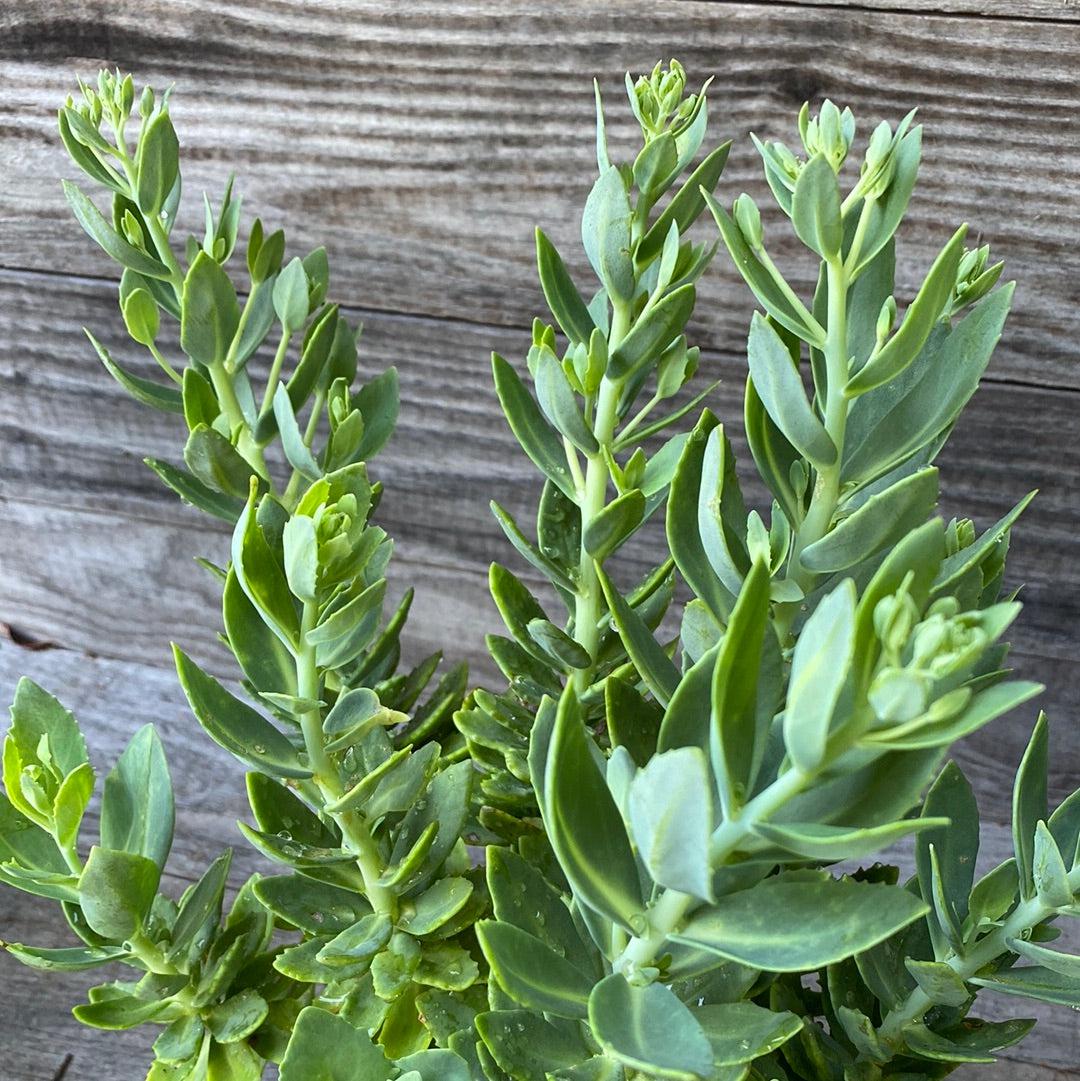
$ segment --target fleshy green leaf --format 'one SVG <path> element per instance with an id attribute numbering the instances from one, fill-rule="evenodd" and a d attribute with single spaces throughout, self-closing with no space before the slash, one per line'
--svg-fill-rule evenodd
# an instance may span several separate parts
<path id="1" fill-rule="evenodd" d="M 801 555 L 801 563 L 804 568 L 815 573 L 837 572 L 849 569 L 910 533 L 930 517 L 937 503 L 938 495 L 938 469 L 931 467 L 916 472 L 900 480 L 882 492 L 873 495 L 840 522 L 820 540 L 806 547 Z"/>
<path id="2" fill-rule="evenodd" d="M 760 399 L 773 422 L 796 449 L 817 466 L 830 466 L 837 461 L 837 449 L 811 407 L 797 367 L 787 347 L 770 322 L 756 311 L 751 321 L 747 349 L 751 377 Z"/>
<path id="3" fill-rule="evenodd" d="M 1025 900 L 1034 896 L 1035 887 L 1033 873 L 1036 825 L 1048 817 L 1047 777 L 1048 759 L 1048 723 L 1044 714 L 1040 714 L 1015 777 L 1012 808 L 1012 829 L 1014 849 L 1020 874 L 1021 895 Z"/>
<path id="4" fill-rule="evenodd" d="M 765 735 L 762 722 L 767 721 L 757 708 L 758 678 L 762 663 L 765 636 L 769 633 L 769 571 L 762 562 L 754 564 L 742 588 L 717 654 L 712 683 L 712 714 L 711 755 L 725 815 L 729 815 L 743 803 L 752 782 L 756 762 L 760 761 L 761 743 Z"/>
<path id="5" fill-rule="evenodd" d="M 572 342 L 588 343 L 595 326 L 586 306 L 555 247 L 538 227 L 536 233 L 536 253 L 540 282 L 550 310 L 563 331 Z"/>
<path id="6" fill-rule="evenodd" d="M 927 912 L 928 906 L 907 890 L 885 885 L 862 883 L 847 879 L 799 880 L 782 877 L 770 878 L 755 887 L 722 897 L 711 907 L 692 917 L 682 929 L 671 936 L 674 940 L 711 951 L 723 957 L 767 971 L 792 972 L 815 969 L 842 960 L 885 940 Z"/>
<path id="7" fill-rule="evenodd" d="M 574 892 L 599 913 L 629 929 L 640 918 L 643 907 L 636 864 L 620 814 L 590 750 L 579 704 L 572 689 L 566 690 L 560 701 L 544 774 L 544 816 L 552 845 Z"/>
<path id="8" fill-rule="evenodd" d="M 161 873 L 155 862 L 141 855 L 93 846 L 78 882 L 80 906 L 88 924 L 96 933 L 108 939 L 120 942 L 130 939 L 141 927 L 150 909 Z"/>
<path id="9" fill-rule="evenodd" d="M 301 762 L 297 751 L 288 738 L 252 708 L 227 691 L 216 679 L 206 673 L 175 644 L 173 650 L 180 682 L 194 714 L 212 739 L 241 760 L 272 776 L 300 778 L 311 777 L 311 771 Z"/>
<path id="10" fill-rule="evenodd" d="M 538 468 L 567 495 L 574 498 L 574 486 L 569 470 L 563 445 L 559 437 L 547 422 L 533 398 L 511 365 L 498 354 L 492 354 L 492 363 L 495 386 L 503 411 L 515 436 L 525 452 Z"/>
<path id="11" fill-rule="evenodd" d="M 630 786 L 627 805 L 636 848 L 653 878 L 659 885 L 707 900 L 712 898 L 712 870 L 709 860 L 709 840 L 714 827 L 711 787 L 705 755 L 698 747 L 682 747 L 654 756 L 636 776 Z"/>
<path id="12" fill-rule="evenodd" d="M 805 623 L 794 650 L 784 718 L 784 741 L 793 763 L 804 772 L 810 773 L 819 768 L 825 757 L 829 734 L 838 702 L 847 681 L 853 654 L 856 597 L 854 583 L 847 580 L 823 598 Z"/>
<path id="13" fill-rule="evenodd" d="M 280 1081 L 385 1081 L 392 1070 L 383 1052 L 365 1032 L 355 1028 L 345 1020 L 315 1006 L 307 1006 L 300 1012 L 280 1068 Z"/>
<path id="14" fill-rule="evenodd" d="M 200 251 L 191 264 L 184 282 L 181 319 L 181 344 L 186 354 L 193 360 L 210 367 L 224 362 L 239 324 L 240 312 L 235 289 L 225 270 L 204 251 Z"/>
<path id="15" fill-rule="evenodd" d="M 152 725 L 145 725 L 133 738 L 105 780 L 101 812 L 101 840 L 104 847 L 142 855 L 150 859 L 160 868 L 164 868 L 172 843 L 174 823 L 174 800 L 171 780 L 162 744 Z"/>
<path id="16" fill-rule="evenodd" d="M 596 985 L 589 999 L 589 1020 L 593 1035 L 607 1054 L 632 1069 L 640 1070 L 650 1076 L 686 1081 L 713 1077 L 713 1051 L 711 1043 L 692 1013 L 666 985 L 655 983 L 642 987 L 631 986 L 620 974 L 613 974 Z"/>
<path id="17" fill-rule="evenodd" d="M 791 210 L 792 224 L 799 239 L 823 259 L 834 259 L 840 252 L 843 234 L 839 185 L 834 170 L 824 154 L 818 153 L 803 166 L 794 187 Z"/>
<path id="18" fill-rule="evenodd" d="M 562 1017 L 583 1018 L 587 1015 L 587 1002 L 594 982 L 572 963 L 538 938 L 511 924 L 485 920 L 476 925 L 476 934 L 493 973 L 501 986 L 515 1001 L 528 1008 Z"/>

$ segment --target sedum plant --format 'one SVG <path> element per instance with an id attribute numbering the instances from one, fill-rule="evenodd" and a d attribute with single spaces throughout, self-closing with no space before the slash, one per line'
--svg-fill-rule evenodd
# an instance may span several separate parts
<path id="1" fill-rule="evenodd" d="M 153 728 L 140 730 L 104 782 L 99 845 L 79 839 L 95 776 L 73 717 L 36 685 L 20 683 L 5 746 L 0 818 L 0 882 L 57 901 L 82 946 L 48 949 L 4 943 L 16 959 L 46 970 L 126 964 L 136 978 L 97 986 L 75 1016 L 104 1028 L 160 1025 L 151 1080 L 257 1079 L 272 1060 L 284 1081 L 773 1081 L 919 1081 L 984 1061 L 1024 1037 L 1032 1021 L 981 1021 L 971 1013 L 981 990 L 1080 1007 L 1080 960 L 1051 946 L 1059 917 L 1080 915 L 1080 792 L 1052 811 L 1047 804 L 1047 722 L 1040 716 L 1013 786 L 1013 857 L 978 878 L 979 810 L 948 747 L 1040 692 L 1007 671 L 1005 635 L 1020 606 L 1002 587 L 1010 531 L 1030 497 L 987 530 L 937 517 L 937 458 L 1000 338 L 1012 294 L 985 248 L 965 250 L 963 228 L 947 241 L 901 318 L 894 295 L 895 239 L 917 177 L 921 135 L 911 116 L 872 131 L 858 169 L 846 168 L 856 121 L 831 103 L 798 117 L 799 149 L 755 140 L 772 196 L 819 270 L 814 296 L 802 298 L 767 252 L 761 213 L 747 194 L 726 210 L 715 194 L 730 144 L 704 152 L 708 108 L 676 61 L 626 85 L 641 134 L 632 162 L 613 162 L 597 91 L 597 178 L 582 214 L 582 248 L 597 281 L 583 292 L 546 234 L 537 231 L 537 270 L 554 324 L 536 321 L 523 373 L 496 355 L 494 387 L 512 431 L 543 477 L 534 530 L 492 506 L 526 573 L 493 565 L 490 590 L 509 634 L 487 640 L 507 686 L 468 693 L 461 666 L 430 687 L 441 658 L 398 672 L 408 598 L 383 618 L 390 540 L 372 520 L 382 491 L 364 464 L 389 438 L 398 407 L 393 370 L 356 388 L 357 333 L 326 299 L 329 272 L 321 251 L 286 263 L 284 234 L 251 224 L 240 291 L 226 268 L 239 232 L 240 204 L 229 183 L 219 212 L 208 205 L 205 235 L 173 250 L 180 167 L 167 99 L 143 92 L 131 148 L 124 135 L 136 109 L 131 79 L 107 74 L 60 112 L 60 133 L 75 163 L 112 193 L 111 221 L 77 187 L 66 190 L 80 224 L 124 268 L 119 291 L 125 326 L 165 375 L 148 381 L 94 345 L 109 371 L 134 397 L 185 420 L 183 464 L 149 463 L 179 496 L 234 527 L 227 565 L 203 564 L 222 584 L 223 641 L 237 662 L 241 686 L 226 686 L 176 647 L 179 680 L 203 729 L 245 765 L 252 818 L 240 831 L 280 873 L 251 876 L 225 910 L 228 852 L 175 902 L 158 890 L 174 827 L 169 771 Z M 757 479 L 749 510 L 727 428 L 689 392 L 700 356 L 686 336 L 698 281 L 722 242 L 759 306 L 749 324 L 743 428 Z M 624 545 L 663 517 L 667 552 L 641 580 L 622 586 Z M 898 841 L 915 851 L 912 877 L 877 858 Z M 721 233 L 712 245 L 689 236 L 708 207 Z"/>
<path id="2" fill-rule="evenodd" d="M 431 1042 L 416 1001 L 427 993 L 431 1017 L 466 995 L 480 973 L 466 930 L 487 901 L 482 877 L 472 870 L 461 834 L 469 815 L 472 767 L 449 722 L 465 687 L 463 666 L 431 686 L 440 655 L 399 672 L 400 640 L 412 593 L 385 619 L 386 571 L 393 543 L 371 519 L 381 493 L 365 464 L 389 439 L 397 414 L 397 376 L 392 369 L 356 387 L 358 332 L 326 297 L 329 277 L 325 251 L 285 261 L 285 234 L 252 222 L 246 249 L 246 296 L 241 300 L 226 267 L 240 231 L 240 201 L 229 182 L 219 210 L 206 201 L 206 232 L 178 249 L 173 234 L 180 194 L 179 150 L 167 100 L 146 89 L 136 105 L 132 78 L 104 73 L 59 111 L 60 133 L 74 163 L 112 194 L 111 221 L 77 185 L 65 184 L 67 199 L 84 230 L 121 266 L 120 307 L 129 335 L 163 370 L 165 379 L 150 380 L 121 365 L 91 336 L 104 366 L 134 398 L 184 421 L 183 464 L 147 463 L 185 501 L 234 525 L 228 567 L 201 561 L 222 584 L 222 641 L 236 660 L 244 694 L 235 693 L 174 646 L 180 683 L 203 730 L 244 764 L 252 819 L 240 831 L 282 873 L 251 876 L 221 920 L 230 856 L 225 852 L 177 903 L 156 892 L 173 833 L 173 797 L 164 755 L 152 728 L 141 730 L 105 782 L 99 843 L 80 855 L 79 826 L 94 784 L 83 741 L 71 715 L 33 683 L 20 684 L 5 745 L 0 877 L 10 885 L 57 900 L 85 948 L 46 950 L 5 943 L 14 957 L 39 967 L 77 970 L 123 960 L 140 978 L 95 987 L 76 1017 L 104 1029 L 164 1022 L 150 1078 L 260 1078 L 266 1061 L 280 1061 L 299 1009 L 316 1001 L 374 1034 L 392 1058 L 406 1057 Z M 268 372 L 261 382 L 252 372 L 264 343 Z"/>
<path id="3" fill-rule="evenodd" d="M 598 179 L 587 200 L 581 226 L 582 247 L 596 279 L 586 301 L 550 239 L 538 228 L 536 250 L 540 283 L 556 325 L 535 319 L 524 379 L 506 359 L 493 355 L 494 386 L 510 428 L 544 478 L 536 514 L 535 538 L 496 502 L 491 509 L 515 551 L 543 579 L 554 602 L 546 608 L 521 577 L 499 562 L 491 566 L 490 591 L 510 637 L 488 636 L 488 649 L 510 684 L 503 694 L 476 690 L 455 720 L 483 777 L 481 822 L 497 836 L 537 842 L 537 799 L 528 763 L 529 737 L 536 713 L 572 686 L 591 730 L 606 726 L 616 740 L 630 740 L 654 707 L 637 692 L 638 676 L 620 632 L 631 625 L 657 629 L 674 597 L 675 567 L 669 554 L 624 593 L 608 576 L 623 548 L 663 506 L 675 466 L 689 434 L 672 430 L 714 387 L 677 398 L 696 373 L 700 355 L 683 333 L 695 303 L 695 285 L 715 253 L 716 244 L 695 243 L 688 234 L 721 176 L 731 142 L 710 149 L 693 168 L 707 132 L 706 89 L 687 95 L 684 69 L 676 62 L 626 85 L 629 101 L 641 131 L 640 148 L 632 164 L 613 162 L 608 151 L 602 102 L 596 87 Z M 644 450 L 662 436 L 667 439 L 650 453 Z"/>
<path id="4" fill-rule="evenodd" d="M 702 187 L 725 246 L 759 305 L 748 334 L 744 427 L 754 464 L 772 503 L 767 514 L 746 507 L 727 430 L 710 412 L 647 461 L 678 453 L 663 469 L 668 549 L 691 594 L 674 641 L 608 580 L 604 548 L 589 552 L 627 663 L 606 670 L 581 663 L 558 695 L 526 698 L 529 775 L 555 866 L 542 875 L 521 846 L 488 850 L 487 869 L 495 916 L 476 925 L 489 966 L 489 1010 L 474 1020 L 482 1062 L 492 1078 L 937 1078 L 963 1063 L 985 1062 L 1027 1034 L 1031 1021 L 985 1022 L 970 1015 L 979 988 L 1080 1006 L 1080 961 L 1046 947 L 1058 916 L 1080 914 L 1080 794 L 1050 814 L 1046 798 L 1046 721 L 1040 718 L 1017 776 L 1014 799 L 1015 857 L 975 881 L 979 818 L 969 783 L 945 756 L 951 744 L 1036 695 L 1039 685 L 1008 678 L 1002 637 L 1020 609 L 1001 589 L 1009 532 L 1028 499 L 980 536 L 970 521 L 938 519 L 937 457 L 1000 337 L 1012 293 L 984 248 L 965 251 L 963 227 L 944 246 L 900 320 L 894 295 L 895 238 L 915 182 L 921 139 L 912 117 L 874 129 L 853 182 L 842 173 L 856 131 L 854 117 L 826 102 L 817 118 L 802 109 L 798 155 L 779 143 L 757 144 L 774 199 L 819 268 L 814 296 L 803 301 L 767 252 L 760 211 L 746 194 L 728 212 Z M 601 174 L 584 211 L 584 243 L 605 290 L 586 307 L 598 327 L 621 303 L 645 318 L 657 306 L 652 284 L 604 275 L 635 257 L 631 188 L 640 166 L 607 169 L 601 154 Z M 528 426 L 507 410 L 519 441 L 551 481 L 558 435 L 575 445 L 594 438 L 620 501 L 631 448 L 579 404 L 586 431 L 576 439 L 539 378 Z M 562 368 L 569 373 L 583 337 L 564 314 L 579 294 L 566 279 L 551 289 L 542 245 L 539 271 L 548 303 L 569 340 Z M 630 88 L 648 147 L 658 90 L 682 76 L 676 68 Z M 902 884 L 896 867 L 871 861 L 882 848 L 911 837 L 917 874 Z M 563 632 L 582 644 L 579 608 Z M 608 365 L 603 378 L 619 384 L 622 369 Z"/>

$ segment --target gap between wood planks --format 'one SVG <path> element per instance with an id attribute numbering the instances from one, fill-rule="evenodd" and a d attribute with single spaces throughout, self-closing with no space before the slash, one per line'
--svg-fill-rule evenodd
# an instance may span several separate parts
<path id="1" fill-rule="evenodd" d="M 414 321 L 437 325 L 455 325 L 497 332 L 531 333 L 531 326 L 518 323 L 494 323 L 488 320 L 472 319 L 464 315 L 455 316 L 429 313 L 405 308 L 394 308 L 336 302 L 340 310 L 354 319 L 363 320 L 368 317 L 398 319 L 404 322 Z M 42 278 L 54 281 L 93 286 L 106 284 L 118 288 L 119 280 L 108 275 L 72 274 L 56 270 L 23 267 L 0 262 L 0 275 L 13 279 Z M 980 382 L 1070 395 L 1080 395 L 1080 386 L 997 375 L 992 362 Z M 745 354 L 703 345 L 699 348 L 703 357 L 724 361 L 740 361 Z M 733 3 L 737 0 L 705 0 L 711 3 Z M 238 290 L 238 297 L 242 302 L 248 294 Z M 676 2 L 702 2 L 702 0 L 676 0 Z"/>
<path id="2" fill-rule="evenodd" d="M 796 9 L 807 8 L 864 14 L 878 14 L 1017 23 L 1051 24 L 1071 27 L 1080 23 L 1080 4 L 1073 0 L 1061 0 L 1056 4 L 1036 1 L 1037 7 L 1025 7 L 1022 0 L 985 0 L 994 7 L 976 6 L 978 0 L 970 0 L 966 6 L 948 6 L 923 0 L 914 0 L 915 6 L 884 0 L 880 3 L 839 0 L 677 0 L 682 3 L 700 3 L 719 6 L 756 6 L 770 8 L 784 7 Z M 1072 15 L 1061 12 L 1074 11 Z"/>

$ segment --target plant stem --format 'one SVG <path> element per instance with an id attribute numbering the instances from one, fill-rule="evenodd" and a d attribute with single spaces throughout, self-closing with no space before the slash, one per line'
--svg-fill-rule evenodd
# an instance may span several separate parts
<path id="1" fill-rule="evenodd" d="M 1019 905 L 1000 927 L 996 928 L 976 943 L 971 951 L 963 955 L 955 955 L 943 961 L 965 982 L 984 967 L 1009 950 L 1006 944 L 1008 940 L 1017 938 L 1054 914 L 1054 910 L 1044 905 L 1036 896 Z M 903 1046 L 902 1030 L 909 1024 L 920 1021 L 934 1003 L 921 988 L 915 988 L 901 1004 L 887 1014 L 879 1031 L 880 1036 L 898 1050 Z M 1069 885 L 1075 890 L 1080 890 L 1080 867 L 1076 867 L 1068 876 Z"/>
<path id="2" fill-rule="evenodd" d="M 183 381 L 181 376 L 173 367 L 157 347 L 155 343 L 151 342 L 147 346 L 155 360 L 164 372 L 177 384 L 182 386 Z"/>
<path id="3" fill-rule="evenodd" d="M 602 452 L 612 441 L 617 420 L 617 409 L 621 383 L 604 376 L 599 389 L 592 430 L 599 446 L 596 452 L 588 456 L 582 501 L 580 505 L 582 540 L 574 618 L 574 637 L 595 662 L 600 633 L 599 626 L 603 604 L 602 591 L 593 559 L 584 549 L 584 537 L 589 525 L 605 508 L 609 477 L 609 469 Z M 612 327 L 609 336 L 609 350 L 615 349 L 629 328 L 630 312 L 625 304 L 615 303 L 613 307 Z M 591 663 L 588 668 L 575 670 L 573 678 L 576 689 L 581 692 L 591 684 L 595 665 Z"/>
<path id="4" fill-rule="evenodd" d="M 291 339 L 291 335 L 283 330 L 269 373 L 260 409 L 260 415 L 265 413 L 270 409 L 283 365 Z"/>
<path id="5" fill-rule="evenodd" d="M 330 815 L 341 830 L 346 849 L 354 855 L 365 886 L 365 894 L 375 912 L 396 916 L 396 897 L 378 881 L 384 869 L 382 858 L 367 823 L 360 814 L 352 810 L 344 810 Z M 334 802 L 344 794 L 339 775 L 325 748 L 321 711 L 316 707 L 301 715 L 301 729 L 314 782 L 325 805 Z M 304 604 L 301 623 L 300 648 L 296 663 L 298 697 L 319 701 L 320 683 L 315 648 L 307 644 L 306 635 L 318 622 L 318 604 L 310 601 Z"/>
<path id="6" fill-rule="evenodd" d="M 166 960 L 156 945 L 147 938 L 144 932 L 140 930 L 125 943 L 126 947 L 148 972 L 160 975 L 175 975 L 179 971 L 176 966 Z"/>
<path id="7" fill-rule="evenodd" d="M 755 824 L 767 819 L 807 786 L 813 777 L 793 769 L 784 773 L 759 793 L 735 816 L 724 820 L 712 836 L 710 846 L 710 862 L 713 868 L 719 868 L 751 833 Z M 614 970 L 625 973 L 652 963 L 663 948 L 669 936 L 692 911 L 702 903 L 698 898 L 672 889 L 664 891 L 647 916 L 648 931 L 632 940 L 614 964 Z"/>
<path id="8" fill-rule="evenodd" d="M 269 475 L 262 449 L 255 441 L 238 400 L 232 378 L 228 372 L 224 363 L 210 365 L 209 371 L 214 390 L 231 430 L 239 432 L 237 448 L 256 472 L 265 479 L 269 480 Z"/>
<path id="9" fill-rule="evenodd" d="M 827 381 L 824 426 L 836 449 L 836 460 L 834 465 L 819 467 L 808 511 L 794 538 L 788 564 L 787 579 L 796 583 L 806 593 L 813 583 L 814 575 L 802 569 L 800 558 L 803 551 L 824 536 L 829 528 L 838 503 L 846 426 L 849 404 L 844 395 L 849 365 L 846 301 L 849 281 L 843 264 L 838 258 L 827 262 L 828 308 L 828 324 L 825 348 L 826 376 Z M 786 638 L 801 602 L 778 605 L 774 622 L 782 643 Z"/>
<path id="10" fill-rule="evenodd" d="M 255 283 L 249 293 L 241 312 L 237 327 L 224 362 L 225 371 L 231 376 L 236 372 L 236 358 L 243 335 L 253 309 L 254 304 L 263 283 Z"/>

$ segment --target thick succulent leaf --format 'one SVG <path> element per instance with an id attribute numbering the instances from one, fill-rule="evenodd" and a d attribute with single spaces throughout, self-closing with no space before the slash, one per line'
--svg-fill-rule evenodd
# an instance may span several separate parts
<path id="1" fill-rule="evenodd" d="M 669 548 L 680 573 L 698 598 L 705 602 L 716 619 L 725 621 L 735 600 L 717 576 L 706 553 L 698 525 L 698 502 L 703 470 L 703 459 L 710 434 L 719 422 L 706 409 L 686 441 L 670 485 L 666 514 L 666 529 Z"/>
<path id="2" fill-rule="evenodd" d="M 892 380 L 916 359 L 955 288 L 958 266 L 964 250 L 963 243 L 968 228 L 964 224 L 956 232 L 936 258 L 919 290 L 908 309 L 901 325 L 880 350 L 873 354 L 848 383 L 844 390 L 845 396 L 853 398 Z"/>
<path id="3" fill-rule="evenodd" d="M 947 430 L 975 391 L 999 339 L 1011 300 L 1012 286 L 1006 286 L 986 296 L 951 328 L 941 324 L 933 330 L 916 360 L 887 386 L 873 390 L 856 399 L 849 413 L 842 467 L 842 480 L 865 483 L 889 471 Z"/>
<path id="4" fill-rule="evenodd" d="M 678 684 L 679 676 L 675 666 L 653 635 L 648 626 L 606 575 L 597 564 L 598 575 L 615 625 L 626 650 L 642 678 L 662 705 L 667 703 Z"/>
<path id="5" fill-rule="evenodd" d="M 623 821 L 592 752 L 576 696 L 569 688 L 559 702 L 545 767 L 543 812 L 550 840 L 561 867 L 575 893 L 593 909 L 631 931 L 643 910 L 637 867 Z"/>
<path id="6" fill-rule="evenodd" d="M 853 955 L 879 943 L 927 912 L 928 906 L 908 891 L 884 885 L 832 879 L 799 880 L 780 877 L 768 879 L 755 887 L 722 897 L 713 905 L 692 916 L 688 923 L 671 937 L 678 941 L 710 950 L 723 957 L 767 971 L 791 972 L 815 969 Z"/>
<path id="7" fill-rule="evenodd" d="M 1048 724 L 1045 715 L 1040 715 L 1034 728 L 1028 745 L 1014 779 L 1012 814 L 1012 827 L 1014 850 L 1020 874 L 1021 895 L 1026 900 L 1035 895 L 1033 872 L 1036 825 L 1048 817 L 1047 777 L 1048 763 Z"/>
<path id="8" fill-rule="evenodd" d="M 160 869 L 147 857 L 138 854 L 106 849 L 94 845 L 91 849 L 78 883 L 80 906 L 88 924 L 96 933 L 115 942 L 123 942 L 133 937 L 141 928 L 151 906 L 161 874 Z"/>
<path id="9" fill-rule="evenodd" d="M 988 1022 L 968 1017 L 961 1025 L 937 1033 L 923 1025 L 913 1025 L 903 1031 L 906 1046 L 920 1058 L 951 1063 L 991 1063 L 995 1061 L 993 1053 L 1013 1045 L 1023 1039 L 1035 1025 L 1035 1020 L 1017 1019 L 1000 1022 Z"/>
<path id="10" fill-rule="evenodd" d="M 308 1006 L 299 1013 L 280 1071 L 281 1081 L 386 1081 L 392 1068 L 382 1051 L 365 1032 L 355 1028 L 345 1020 L 315 1006 Z"/>
<path id="11" fill-rule="evenodd" d="M 758 562 L 753 567 L 744 584 L 717 653 L 712 685 L 712 714 L 711 753 L 723 810 L 728 815 L 739 807 L 746 797 L 752 782 L 755 762 L 759 760 L 765 732 L 760 712 L 757 708 L 758 678 L 761 669 L 766 635 L 772 634 L 769 624 L 769 572 L 764 563 Z"/>
<path id="12" fill-rule="evenodd" d="M 683 1081 L 711 1078 L 713 1070 L 713 1050 L 709 1040 L 692 1013 L 666 985 L 655 983 L 642 987 L 632 986 L 620 974 L 613 974 L 596 985 L 589 999 L 588 1014 L 593 1035 L 607 1054 L 631 1069 L 640 1070 L 650 1076 Z"/>
<path id="13" fill-rule="evenodd" d="M 501 987 L 521 1006 L 567 1018 L 584 1018 L 587 1014 L 587 1002 L 594 981 L 571 962 L 538 938 L 509 923 L 486 920 L 476 924 L 476 934 L 489 964 Z"/>
<path id="14" fill-rule="evenodd" d="M 697 528 L 703 550 L 716 576 L 732 597 L 737 596 L 751 565 L 744 540 L 747 514 L 737 475 L 733 449 L 722 425 L 710 430 L 701 461 L 697 514 Z"/>
<path id="15" fill-rule="evenodd" d="M 585 959 L 589 950 L 579 932 L 568 907 L 558 891 L 536 867 L 509 848 L 493 845 L 487 849 L 487 879 L 495 916 L 499 921 L 516 926 L 549 946 L 555 953 L 588 972 L 594 967 Z"/>
<path id="16" fill-rule="evenodd" d="M 773 1011 L 746 1001 L 720 1004 L 709 1004 L 692 1009 L 692 1014 L 704 1031 L 712 1046 L 714 1062 L 718 1066 L 733 1066 L 748 1062 L 773 1052 L 803 1029 L 803 1019 L 788 1011 Z"/>
<path id="17" fill-rule="evenodd" d="M 824 153 L 816 153 L 801 169 L 793 191 L 791 207 L 791 218 L 796 234 L 803 243 L 823 259 L 832 259 L 839 255 L 843 237 L 840 192 L 836 174 Z"/>
<path id="18" fill-rule="evenodd" d="M 174 383 L 162 383 L 135 375 L 125 369 L 113 359 L 109 352 L 89 331 L 85 331 L 100 360 L 106 369 L 121 386 L 135 399 L 165 413 L 180 414 L 184 411 L 180 391 Z"/>
<path id="19" fill-rule="evenodd" d="M 809 546 L 801 553 L 800 562 L 804 568 L 815 573 L 839 572 L 853 567 L 909 534 L 925 522 L 932 514 L 938 500 L 938 470 L 930 466 L 903 478 L 885 490 L 872 496 L 822 538 Z"/>
<path id="20" fill-rule="evenodd" d="M 480 1050 L 488 1053 L 489 1063 L 481 1053 L 485 1076 L 496 1081 L 545 1081 L 550 1072 L 572 1067 L 586 1060 L 591 1055 L 580 1035 L 576 1024 L 547 1019 L 535 1012 L 523 1010 L 497 1010 L 479 1014 L 476 1019 L 476 1027 L 483 1041 Z"/>
<path id="21" fill-rule="evenodd" d="M 74 972 L 83 971 L 128 958 L 130 954 L 122 947 L 73 947 L 51 948 L 32 947 L 16 943 L 5 943 L 3 948 L 14 957 L 28 967 L 44 971 Z"/>
<path id="22" fill-rule="evenodd" d="M 262 904 L 279 919 L 312 935 L 334 935 L 354 924 L 371 910 L 362 896 L 351 891 L 296 875 L 262 877 L 254 887 L 255 895 Z"/>
<path id="23" fill-rule="evenodd" d="M 922 830 L 916 842 L 916 862 L 920 886 L 925 899 L 933 902 L 931 852 L 936 852 L 941 878 L 942 901 L 946 909 L 945 920 L 951 927 L 961 924 L 968 912 L 979 846 L 979 815 L 973 791 L 962 771 L 955 763 L 949 762 L 928 792 L 921 811 L 924 818 L 948 816 L 949 824 Z M 937 942 L 946 929 L 935 920 L 930 928 Z"/>
<path id="24" fill-rule="evenodd" d="M 312 772 L 301 762 L 298 752 L 288 738 L 257 712 L 232 694 L 174 645 L 174 652 L 179 678 L 193 712 L 212 739 L 241 760 L 259 770 L 276 777 L 307 778 Z"/>
<path id="25" fill-rule="evenodd" d="M 793 653 L 783 725 L 784 741 L 793 764 L 807 774 L 820 767 L 825 758 L 830 730 L 841 695 L 847 682 L 853 654 L 856 599 L 854 583 L 848 579 L 820 601 L 803 627 Z"/>
<path id="26" fill-rule="evenodd" d="M 833 466 L 837 457 L 837 449 L 822 423 L 811 407 L 797 367 L 785 343 L 770 322 L 755 311 L 752 322 L 747 347 L 750 374 L 757 392 L 769 416 L 783 434 L 808 460 L 821 467 Z"/>
<path id="27" fill-rule="evenodd" d="M 145 725 L 132 739 L 105 780 L 101 811 L 101 840 L 104 847 L 135 853 L 148 857 L 160 868 L 164 867 L 172 843 L 174 823 L 174 802 L 172 785 L 161 741 L 152 725 Z"/>
<path id="28" fill-rule="evenodd" d="M 755 824 L 754 832 L 765 840 L 796 855 L 816 860 L 828 861 L 864 858 L 893 844 L 912 833 L 922 830 L 948 827 L 950 821 L 947 817 L 946 818 L 909 819 L 867 828 L 825 825 L 816 823 L 793 823 L 777 824 L 765 822 Z"/>
<path id="29" fill-rule="evenodd" d="M 637 851 L 654 881 L 659 885 L 706 900 L 712 900 L 712 869 L 709 859 L 709 840 L 714 827 L 711 786 L 706 756 L 698 747 L 682 747 L 656 755 L 636 775 L 630 785 L 627 800 L 628 815 Z"/>

